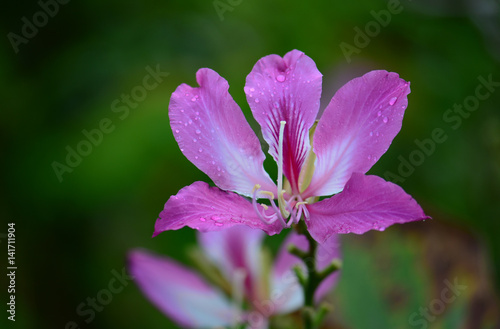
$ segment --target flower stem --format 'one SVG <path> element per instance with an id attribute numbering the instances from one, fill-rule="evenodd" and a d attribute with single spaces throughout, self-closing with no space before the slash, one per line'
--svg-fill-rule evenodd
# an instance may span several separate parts
<path id="1" fill-rule="evenodd" d="M 318 244 L 308 232 L 304 221 L 300 221 L 295 227 L 296 231 L 306 237 L 309 243 L 309 247 L 307 252 L 300 249 L 294 245 L 290 245 L 288 249 L 290 253 L 303 260 L 307 270 L 307 274 L 303 273 L 302 267 L 295 267 L 294 270 L 297 276 L 298 280 L 302 287 L 304 292 L 304 306 L 302 311 L 304 324 L 304 329 L 317 329 L 325 316 L 329 310 L 326 306 L 320 306 L 317 310 L 314 301 L 314 296 L 317 289 L 324 279 L 341 268 L 341 263 L 338 259 L 331 262 L 327 267 L 320 271 L 317 270 L 316 261 L 316 253 L 318 248 Z"/>

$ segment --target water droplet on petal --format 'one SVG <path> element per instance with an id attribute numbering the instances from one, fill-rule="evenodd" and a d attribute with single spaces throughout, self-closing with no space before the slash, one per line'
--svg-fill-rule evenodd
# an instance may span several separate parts
<path id="1" fill-rule="evenodd" d="M 195 132 L 196 134 L 200 134 L 201 132 L 198 128 Z"/>
<path id="2" fill-rule="evenodd" d="M 225 224 L 217 222 L 214 224 L 219 227 L 223 226 Z"/>
<path id="3" fill-rule="evenodd" d="M 386 117 L 384 117 L 383 120 L 384 123 L 387 123 L 388 122 L 388 118 Z"/>
<path id="4" fill-rule="evenodd" d="M 276 79 L 278 82 L 284 82 L 286 78 L 285 77 L 285 76 L 281 74 L 277 76 Z"/>
<path id="5" fill-rule="evenodd" d="M 217 171 L 221 171 L 221 170 L 220 166 L 217 166 Z"/>
<path id="6" fill-rule="evenodd" d="M 206 220 L 205 218 L 201 217 L 198 219 L 203 222 L 207 221 Z"/>
<path id="7" fill-rule="evenodd" d="M 274 108 L 278 109 L 279 107 L 279 103 L 278 102 L 274 102 L 273 107 L 274 105 Z"/>
<path id="8" fill-rule="evenodd" d="M 197 139 L 195 138 L 194 137 L 193 142 L 197 142 Z"/>
<path id="9" fill-rule="evenodd" d="M 194 97 L 190 100 L 194 102 L 197 100 L 196 97 Z"/>
<path id="10" fill-rule="evenodd" d="M 175 130 L 176 133 L 179 133 L 179 130 Z"/>
<path id="11" fill-rule="evenodd" d="M 251 92 L 254 92 L 255 90 L 252 86 L 250 89 Z"/>
<path id="12" fill-rule="evenodd" d="M 380 111 L 379 112 L 378 110 L 377 115 L 379 118 L 382 114 L 382 112 Z"/>
<path id="13" fill-rule="evenodd" d="M 190 124 L 194 123 L 193 122 L 191 119 L 187 122 Z"/>
<path id="14" fill-rule="evenodd" d="M 213 164 L 211 165 L 215 165 L 216 162 L 214 161 L 210 162 Z"/>
<path id="15" fill-rule="evenodd" d="M 255 100 L 255 103 L 259 103 L 260 101 L 257 97 Z"/>
<path id="16" fill-rule="evenodd" d="M 394 97 L 390 99 L 389 104 L 389 105 L 393 106 L 391 105 L 394 105 L 397 100 L 397 97 Z"/>
<path id="17" fill-rule="evenodd" d="M 368 155 L 368 160 L 370 160 L 372 156 L 370 155 Z"/>
<path id="18" fill-rule="evenodd" d="M 373 132 L 371 132 L 369 133 L 370 137 L 373 136 Z"/>
<path id="19" fill-rule="evenodd" d="M 203 152 L 203 149 L 201 148 L 199 148 L 198 152 L 201 153 Z"/>
<path id="20" fill-rule="evenodd" d="M 220 217 L 216 216 L 212 216 L 211 219 L 215 221 L 220 220 Z"/>

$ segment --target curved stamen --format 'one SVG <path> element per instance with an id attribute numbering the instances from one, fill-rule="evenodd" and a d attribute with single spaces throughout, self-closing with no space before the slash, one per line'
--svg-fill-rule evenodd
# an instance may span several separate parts
<path id="1" fill-rule="evenodd" d="M 261 186 L 257 183 L 252 190 L 252 203 L 253 207 L 259 218 L 262 222 L 269 225 L 274 223 L 275 221 L 279 219 L 285 228 L 285 222 L 281 216 L 278 208 L 274 202 L 274 194 L 269 191 L 260 191 Z M 257 203 L 257 193 L 263 194 L 265 196 L 269 199 L 275 213 L 271 215 L 264 214 L 266 209 L 267 211 L 268 206 L 264 204 Z M 263 211 L 258 210 L 258 205 L 262 206 Z"/>

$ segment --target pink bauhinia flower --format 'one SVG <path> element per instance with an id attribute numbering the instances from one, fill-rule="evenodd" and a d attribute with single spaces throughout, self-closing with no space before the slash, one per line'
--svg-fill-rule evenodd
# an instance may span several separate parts
<path id="1" fill-rule="evenodd" d="M 129 271 L 142 291 L 152 303 L 170 318 L 183 327 L 196 328 L 205 328 L 226 327 L 246 322 L 248 328 L 267 328 L 269 316 L 289 313 L 303 306 L 304 296 L 291 267 L 300 265 L 304 268 L 300 259 L 287 252 L 286 247 L 291 244 L 308 251 L 308 243 L 305 237 L 294 232 L 287 237 L 272 266 L 267 263 L 261 248 L 264 232 L 240 225 L 221 231 L 198 234 L 198 241 L 205 258 L 209 260 L 218 270 L 226 289 L 226 295 L 221 288 L 208 283 L 206 279 L 189 269 L 168 258 L 160 256 L 141 250 L 135 250 L 130 253 L 128 259 Z M 340 256 L 338 236 L 334 235 L 318 247 L 316 254 L 317 269 L 321 270 Z M 338 279 L 338 272 L 327 277 L 320 285 L 314 296 L 317 302 L 326 295 Z M 242 304 L 248 305 L 244 310 Z"/>
<path id="2" fill-rule="evenodd" d="M 247 122 L 241 110 L 229 94 L 227 81 L 210 69 L 200 69 L 196 76 L 199 88 L 181 84 L 172 95 L 169 107 L 170 125 L 182 152 L 190 161 L 211 178 L 217 187 L 212 187 L 202 182 L 196 182 L 182 189 L 168 200 L 155 225 L 154 236 L 166 230 L 175 230 L 187 226 L 203 231 L 213 231 L 239 224 L 261 229 L 271 235 L 304 219 L 310 235 L 319 242 L 323 242 L 334 233 L 363 233 L 372 229 L 382 230 L 395 223 L 403 223 L 427 218 L 418 203 L 400 187 L 379 177 L 365 174 L 386 151 L 401 127 L 410 87 L 398 74 L 385 71 L 372 71 L 349 82 L 338 90 L 316 124 L 321 92 L 322 76 L 312 59 L 296 49 L 283 56 L 270 55 L 259 60 L 247 78 L 244 90 L 253 115 L 261 127 L 263 137 L 269 145 L 269 152 L 279 166 L 276 185 L 263 168 L 264 155 L 257 137 Z M 270 199 L 270 204 L 260 203 L 262 199 Z M 318 202 L 319 197 L 334 195 Z"/>

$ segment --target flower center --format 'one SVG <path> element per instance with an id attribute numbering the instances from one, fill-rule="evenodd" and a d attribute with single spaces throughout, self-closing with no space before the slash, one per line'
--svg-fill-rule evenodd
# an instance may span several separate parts
<path id="1" fill-rule="evenodd" d="M 278 152 L 278 174 L 277 181 L 278 197 L 277 195 L 278 206 L 276 205 L 273 192 L 261 190 L 261 186 L 258 184 L 255 185 L 253 190 L 252 201 L 254 209 L 262 221 L 267 224 L 272 224 L 278 219 L 284 227 L 288 227 L 299 222 L 300 218 L 304 215 L 305 219 L 309 221 L 309 213 L 306 206 L 308 202 L 303 200 L 300 194 L 298 195 L 290 195 L 287 191 L 283 189 L 283 145 L 285 121 L 280 121 Z M 271 204 L 272 210 L 270 214 L 265 212 L 270 208 L 266 205 L 257 203 L 257 195 L 268 198 Z M 261 205 L 261 209 L 257 207 Z"/>

